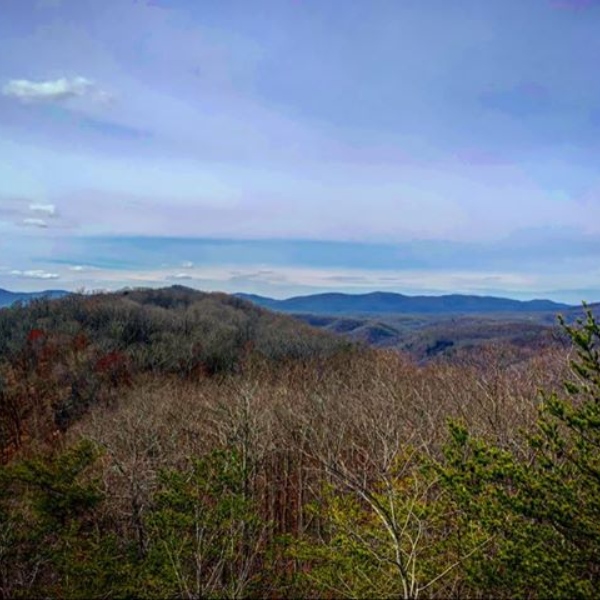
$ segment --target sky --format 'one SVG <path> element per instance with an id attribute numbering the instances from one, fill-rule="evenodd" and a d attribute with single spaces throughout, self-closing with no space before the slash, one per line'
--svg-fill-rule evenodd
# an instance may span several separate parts
<path id="1" fill-rule="evenodd" d="M 256 293 L 279 298 L 326 291 L 358 293 L 381 290 L 412 294 L 470 293 L 527 299 L 541 297 L 574 303 L 600 301 L 600 0 L 181 0 L 0 0 L 0 288 L 22 291 L 49 289 L 89 290 L 181 284 L 200 289 Z"/>

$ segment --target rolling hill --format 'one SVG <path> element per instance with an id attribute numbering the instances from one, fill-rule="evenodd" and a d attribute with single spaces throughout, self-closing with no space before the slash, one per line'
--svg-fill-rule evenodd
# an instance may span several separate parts
<path id="1" fill-rule="evenodd" d="M 330 315 L 401 314 L 478 314 L 501 313 L 557 312 L 573 308 L 569 305 L 542 299 L 523 301 L 497 297 L 454 294 L 438 296 L 411 296 L 387 292 L 375 292 L 364 294 L 327 293 L 295 297 L 282 300 L 247 294 L 237 294 L 237 296 L 269 309 L 289 313 L 304 313 Z"/>

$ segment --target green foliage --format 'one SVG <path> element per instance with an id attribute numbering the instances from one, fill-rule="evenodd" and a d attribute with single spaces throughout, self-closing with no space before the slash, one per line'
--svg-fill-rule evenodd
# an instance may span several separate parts
<path id="1" fill-rule="evenodd" d="M 97 448 L 90 441 L 84 441 L 59 454 L 16 462 L 0 470 L 0 552 L 2 558 L 0 570 L 0 590 L 3 597 L 37 596 L 101 597 L 113 588 L 116 582 L 118 554 L 115 550 L 115 540 L 109 536 L 103 538 L 100 534 L 95 512 L 103 498 L 98 482 L 89 473 L 99 455 Z"/>
<path id="2" fill-rule="evenodd" d="M 154 498 L 154 503 L 146 519 L 151 544 L 145 562 L 144 587 L 150 596 L 166 597 L 240 597 L 247 594 L 253 565 L 260 550 L 262 530 L 253 504 L 244 491 L 245 474 L 240 460 L 234 452 L 216 451 L 206 457 L 193 460 L 189 470 L 171 470 L 161 473 L 159 488 Z"/>
<path id="3" fill-rule="evenodd" d="M 348 598 L 383 597 L 416 598 L 423 595 L 450 595 L 455 571 L 463 557 L 477 549 L 478 538 L 472 536 L 458 540 L 454 535 L 448 501 L 437 485 L 437 475 L 422 461 L 418 460 L 414 452 L 407 449 L 401 460 L 377 481 L 361 484 L 356 480 L 345 479 L 343 488 L 327 486 L 311 510 L 325 525 L 320 537 L 308 536 L 293 547 L 293 554 L 308 565 L 303 577 L 308 593 Z"/>
<path id="4" fill-rule="evenodd" d="M 2 469 L 2 479 L 5 486 L 26 486 L 35 517 L 44 520 L 50 526 L 65 526 L 70 519 L 76 518 L 95 507 L 101 498 L 97 482 L 79 482 L 80 476 L 97 459 L 98 451 L 90 441 L 83 441 L 62 454 L 44 459 L 30 459 Z"/>
<path id="5" fill-rule="evenodd" d="M 491 541 L 484 559 L 472 560 L 466 569 L 474 587 L 492 590 L 498 597 L 591 597 L 596 595 L 600 580 L 600 366 L 598 351 L 600 329 L 591 312 L 587 311 L 587 318 L 574 327 L 564 326 L 574 343 L 578 356 L 572 363 L 575 380 L 565 384 L 566 395 L 545 395 L 541 405 L 537 431 L 528 434 L 529 452 L 526 459 L 511 449 L 499 448 L 482 439 L 473 438 L 465 428 L 455 424 L 451 427 L 451 441 L 446 452 L 447 463 L 442 470 L 443 479 L 462 514 L 463 527 L 473 522 Z"/>
<path id="6" fill-rule="evenodd" d="M 78 598 L 129 597 L 243 597 L 252 589 L 255 565 L 263 551 L 262 530 L 253 502 L 245 492 L 245 474 L 235 452 L 216 451 L 201 459 L 194 459 L 187 470 L 171 469 L 160 474 L 159 485 L 145 519 L 149 544 L 143 557 L 135 553 L 133 541 L 118 535 L 97 511 L 103 499 L 98 483 L 89 473 L 99 455 L 95 446 L 86 440 L 56 456 L 22 461 L 0 470 L 0 597 L 41 596 Z"/>
<path id="7" fill-rule="evenodd" d="M 322 495 L 318 503 L 313 503 L 311 513 L 324 521 L 323 538 L 308 537 L 292 546 L 292 555 L 307 565 L 302 577 L 305 588 L 312 595 L 358 598 L 371 597 L 395 597 L 399 595 L 401 587 L 392 558 L 392 550 L 384 528 L 373 513 L 352 494 L 341 492 L 330 486 Z"/>

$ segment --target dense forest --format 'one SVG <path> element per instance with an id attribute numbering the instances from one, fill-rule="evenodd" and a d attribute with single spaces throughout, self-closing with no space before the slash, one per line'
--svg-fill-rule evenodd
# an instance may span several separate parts
<path id="1" fill-rule="evenodd" d="M 546 344 L 523 353 L 508 345 L 480 345 L 476 351 L 418 364 L 409 354 L 357 344 L 225 294 L 207 294 L 176 287 L 36 300 L 0 311 L 0 597 L 122 598 L 303 597 L 342 598 L 549 598 L 597 598 L 600 581 L 600 328 L 590 310 L 575 324 L 562 324 L 570 346 Z"/>

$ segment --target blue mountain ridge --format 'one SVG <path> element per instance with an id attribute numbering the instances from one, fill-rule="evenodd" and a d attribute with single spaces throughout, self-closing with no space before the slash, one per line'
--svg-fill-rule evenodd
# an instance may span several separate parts
<path id="1" fill-rule="evenodd" d="M 294 297 L 283 300 L 279 300 L 252 294 L 236 294 L 237 297 L 247 300 L 265 308 L 287 313 L 303 313 L 337 315 L 346 314 L 473 314 L 507 312 L 555 312 L 575 308 L 570 305 L 543 299 L 537 299 L 526 301 L 498 297 L 455 294 L 436 296 L 411 296 L 389 292 L 373 292 L 364 294 L 326 293 Z"/>
<path id="2" fill-rule="evenodd" d="M 422 314 L 427 315 L 463 314 L 557 312 L 575 309 L 579 307 L 544 299 L 524 301 L 501 297 L 453 294 L 434 296 L 419 295 L 413 296 L 390 292 L 372 292 L 363 294 L 325 293 L 293 297 L 281 300 L 254 294 L 241 293 L 233 294 L 239 298 L 249 301 L 264 308 L 285 313 L 303 313 L 329 315 Z M 60 298 L 70 293 L 63 290 L 47 290 L 36 292 L 16 292 L 0 289 L 0 307 L 6 307 L 18 302 L 26 303 L 37 298 Z"/>
<path id="3" fill-rule="evenodd" d="M 17 302 L 21 302 L 26 303 L 32 300 L 40 298 L 58 298 L 63 297 L 69 294 L 69 292 L 62 290 L 46 290 L 38 292 L 13 292 L 0 288 L 0 308 L 7 307 Z"/>

